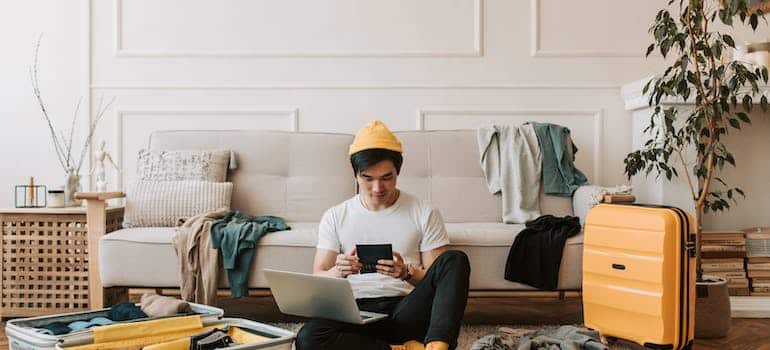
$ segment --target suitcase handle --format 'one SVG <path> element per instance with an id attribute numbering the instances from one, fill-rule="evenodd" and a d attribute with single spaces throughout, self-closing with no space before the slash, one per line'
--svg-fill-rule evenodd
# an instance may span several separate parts
<path id="1" fill-rule="evenodd" d="M 625 265 L 621 264 L 613 263 L 612 266 L 613 269 L 621 270 L 625 270 L 626 269 Z"/>

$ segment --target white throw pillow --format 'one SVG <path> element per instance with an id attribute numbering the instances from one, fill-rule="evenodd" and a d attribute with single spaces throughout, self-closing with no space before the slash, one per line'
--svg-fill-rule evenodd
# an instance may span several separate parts
<path id="1" fill-rule="evenodd" d="M 187 218 L 224 207 L 229 209 L 230 207 L 233 184 L 229 182 L 185 181 L 152 181 L 136 180 L 129 188 L 127 192 L 123 228 L 142 227 L 174 227 L 179 218 Z"/>
<path id="2" fill-rule="evenodd" d="M 196 180 L 203 181 L 222 182 L 226 180 L 228 165 L 230 158 L 230 150 L 186 150 L 164 151 L 150 151 L 142 149 L 138 153 L 137 172 L 137 179 L 142 180 L 167 181 Z"/>

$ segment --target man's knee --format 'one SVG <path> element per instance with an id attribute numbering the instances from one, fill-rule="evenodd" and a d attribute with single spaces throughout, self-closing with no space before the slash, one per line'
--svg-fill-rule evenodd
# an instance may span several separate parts
<path id="1" fill-rule="evenodd" d="M 441 260 L 443 265 L 444 264 L 452 267 L 452 270 L 468 273 L 470 273 L 470 263 L 467 254 L 462 251 L 456 250 L 448 250 L 440 255 L 437 260 Z"/>
<path id="2" fill-rule="evenodd" d="M 296 350 L 311 349 L 322 349 L 329 336 L 333 331 L 334 327 L 325 320 L 310 320 L 300 329 L 296 336 L 295 343 Z"/>

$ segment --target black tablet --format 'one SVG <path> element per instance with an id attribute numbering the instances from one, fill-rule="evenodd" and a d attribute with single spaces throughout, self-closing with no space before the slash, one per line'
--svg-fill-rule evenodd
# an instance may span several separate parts
<path id="1" fill-rule="evenodd" d="M 376 267 L 378 260 L 393 260 L 392 248 L 392 244 L 356 244 L 356 252 L 360 262 L 363 265 L 359 273 L 372 273 L 377 272 Z"/>

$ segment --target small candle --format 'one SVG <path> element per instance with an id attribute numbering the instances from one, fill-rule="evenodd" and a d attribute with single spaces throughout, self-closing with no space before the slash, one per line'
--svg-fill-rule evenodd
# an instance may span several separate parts
<path id="1" fill-rule="evenodd" d="M 59 208 L 65 206 L 64 193 L 64 189 L 49 189 L 47 197 L 47 207 L 54 208 Z"/>

